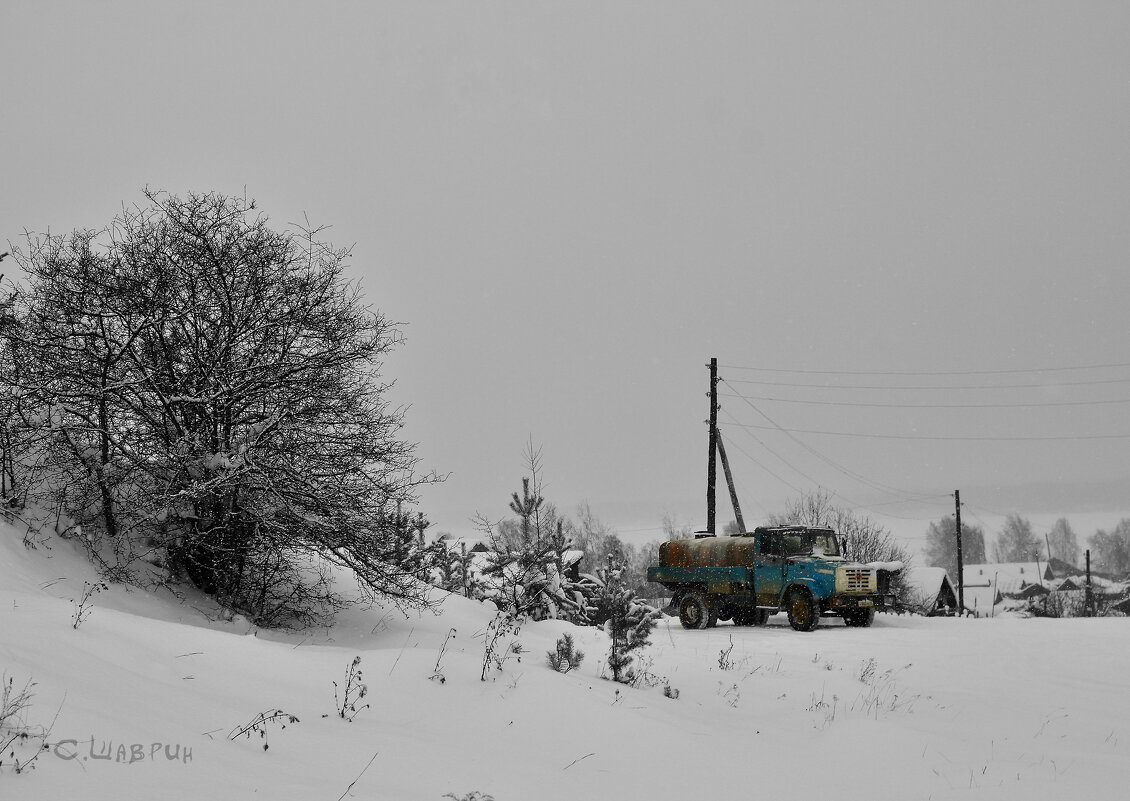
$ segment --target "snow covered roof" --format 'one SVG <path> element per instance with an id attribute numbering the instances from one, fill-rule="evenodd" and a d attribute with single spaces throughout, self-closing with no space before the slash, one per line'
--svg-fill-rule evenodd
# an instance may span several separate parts
<path id="1" fill-rule="evenodd" d="M 996 590 L 990 586 L 973 586 L 965 585 L 963 593 L 964 607 L 979 616 L 988 616 L 995 604 Z"/>
<path id="2" fill-rule="evenodd" d="M 1048 564 L 1042 561 L 1036 562 L 974 564 L 963 567 L 965 607 L 981 616 L 989 615 L 995 603 L 1007 596 L 1016 597 L 1027 597 L 1044 592 L 1061 590 L 1068 592 L 1081 590 L 1086 584 L 1085 575 L 1063 576 L 1047 578 Z M 1109 596 L 1119 594 L 1119 584 L 1092 575 L 1092 587 L 1096 593 Z"/>
<path id="3" fill-rule="evenodd" d="M 868 563 L 864 566 L 876 570 L 883 570 L 893 572 L 902 571 L 906 565 L 901 561 L 877 561 Z"/>
<path id="4" fill-rule="evenodd" d="M 921 567 L 915 566 L 903 572 L 902 584 L 923 595 L 932 597 L 937 595 L 944 582 L 949 582 L 948 572 L 943 567 Z"/>
<path id="5" fill-rule="evenodd" d="M 1046 563 L 1030 562 L 974 564 L 964 566 L 963 575 L 966 597 L 971 587 L 993 587 L 1002 593 L 1018 593 L 1030 584 L 1045 584 L 1043 574 Z"/>

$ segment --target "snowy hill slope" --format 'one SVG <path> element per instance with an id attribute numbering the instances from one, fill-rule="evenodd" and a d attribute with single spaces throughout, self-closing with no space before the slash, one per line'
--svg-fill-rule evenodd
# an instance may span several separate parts
<path id="1" fill-rule="evenodd" d="M 623 687 L 599 677 L 608 639 L 600 631 L 551 622 L 524 625 L 518 637 L 527 652 L 482 682 L 483 632 L 493 615 L 488 606 L 448 596 L 440 613 L 405 616 L 393 610 L 352 610 L 332 629 L 290 635 L 210 620 L 206 600 L 154 596 L 116 586 L 95 596 L 90 616 L 75 630 L 72 603 L 95 573 L 69 543 L 53 539 L 50 549 L 24 549 L 19 529 L 0 527 L 0 667 L 18 690 L 29 679 L 36 683 L 26 723 L 51 728 L 50 745 L 30 772 L 15 775 L 7 758 L 0 772 L 4 798 L 323 799 L 355 798 L 424 801 L 481 790 L 499 801 L 638 798 L 659 801 L 721 795 L 856 799 L 1059 799 L 1088 794 L 1117 796 L 1130 778 L 1130 716 L 1124 676 L 1130 657 L 1130 620 L 941 620 L 880 615 L 871 629 L 850 629 L 831 618 L 810 634 L 795 633 L 777 616 L 768 627 L 683 631 L 674 620 L 659 627 L 646 654 L 656 686 Z M 334 688 L 357 655 L 369 693 L 351 724 L 336 715 Z M 546 667 L 544 655 L 567 630 L 587 656 L 579 670 L 562 676 Z M 267 738 L 228 740 L 233 730 L 276 708 L 299 718 L 296 724 L 267 724 Z M 664 697 L 663 684 L 678 690 L 678 699 Z"/>

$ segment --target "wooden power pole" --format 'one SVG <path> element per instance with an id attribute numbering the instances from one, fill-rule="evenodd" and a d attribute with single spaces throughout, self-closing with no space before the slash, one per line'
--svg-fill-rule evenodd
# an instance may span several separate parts
<path id="1" fill-rule="evenodd" d="M 959 490 L 955 490 L 954 494 L 955 500 L 955 519 L 956 539 L 958 594 L 958 601 L 959 607 L 958 612 L 959 616 L 963 616 L 965 611 L 964 596 L 963 560 L 960 492 Z"/>
<path id="2" fill-rule="evenodd" d="M 732 475 L 726 453 L 723 440 L 720 433 L 716 434 L 717 440 L 718 452 L 721 459 L 725 477 L 727 482 L 736 522 L 739 528 L 739 533 L 745 533 L 747 530 L 745 526 Z"/>
<path id="3" fill-rule="evenodd" d="M 715 499 L 717 444 L 717 384 L 718 380 L 717 367 L 717 359 L 712 357 L 708 366 L 710 373 L 710 387 L 709 438 L 707 480 L 707 518 L 706 533 L 715 535 L 716 506 Z"/>
<path id="4" fill-rule="evenodd" d="M 1089 617 L 1095 616 L 1096 612 L 1091 577 L 1091 569 L 1090 548 L 1085 551 L 1086 559 L 1086 576 L 1084 616 Z"/>

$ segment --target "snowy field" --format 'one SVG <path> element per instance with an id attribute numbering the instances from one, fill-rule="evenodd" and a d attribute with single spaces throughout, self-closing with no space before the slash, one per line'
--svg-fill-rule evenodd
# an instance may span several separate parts
<path id="1" fill-rule="evenodd" d="M 493 616 L 487 606 L 447 597 L 441 613 L 405 616 L 393 610 L 351 610 L 334 629 L 295 634 L 255 631 L 245 622 L 216 622 L 203 598 L 162 598 L 115 586 L 94 596 L 88 618 L 73 629 L 74 603 L 95 574 L 68 542 L 27 551 L 16 528 L 0 529 L 0 667 L 16 689 L 35 682 L 24 722 L 34 731 L 50 727 L 49 744 L 31 770 L 16 776 L 7 751 L 0 772 L 0 796 L 6 799 L 343 799 L 433 800 L 479 792 L 500 801 L 627 799 L 666 801 L 716 797 L 876 799 L 1018 799 L 1121 798 L 1130 779 L 1130 701 L 1127 696 L 1130 632 L 1129 620 L 943 620 L 879 615 L 871 629 L 850 629 L 832 618 L 808 635 L 791 631 L 779 615 L 766 627 L 684 631 L 673 618 L 658 627 L 644 656 L 649 680 L 632 689 L 600 677 L 607 640 L 602 632 L 553 622 L 524 625 L 517 637 L 526 653 L 481 681 L 484 630 Z M 334 688 L 358 655 L 368 693 L 351 723 L 338 716 Z M 544 655 L 568 631 L 587 656 L 579 670 L 563 675 L 548 669 Z M 228 739 L 233 732 L 274 709 L 296 717 L 299 722 L 266 724 L 266 737 Z"/>

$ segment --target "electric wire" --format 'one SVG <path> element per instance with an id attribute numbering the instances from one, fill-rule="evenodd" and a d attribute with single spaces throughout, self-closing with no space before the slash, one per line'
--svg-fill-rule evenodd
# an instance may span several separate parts
<path id="1" fill-rule="evenodd" d="M 930 495 L 914 493 L 871 480 L 840 465 L 794 437 L 789 437 L 815 456 L 846 475 L 876 490 L 899 499 L 888 503 L 868 505 L 859 503 L 837 492 L 832 492 L 833 497 L 838 497 L 854 509 L 861 509 L 892 518 L 906 520 L 919 519 L 895 514 L 888 511 L 881 511 L 876 507 L 916 501 L 932 501 L 942 497 L 949 497 L 948 494 Z M 823 485 L 798 469 L 770 448 L 758 438 L 753 438 L 789 467 L 818 488 L 823 488 Z M 776 423 L 747 400 L 748 405 L 772 423 Z M 768 471 L 772 475 L 791 487 L 789 484 L 772 472 Z M 739 448 L 741 452 L 756 463 L 749 455 Z M 792 487 L 799 494 L 804 495 L 799 489 Z M 718 379 L 722 384 L 727 382 L 723 379 Z M 734 419 L 727 411 L 727 417 Z"/>
<path id="2" fill-rule="evenodd" d="M 878 376 L 935 376 L 1007 375 L 1093 370 L 1102 369 L 1118 369 L 1130 367 L 1130 363 L 1099 364 L 1016 369 L 948 371 L 829 371 L 726 365 L 720 365 L 721 368 L 751 371 L 813 375 Z"/>
<path id="3" fill-rule="evenodd" d="M 920 518 L 894 514 L 887 511 L 879 511 L 878 507 L 887 506 L 910 502 L 909 499 L 901 499 L 868 505 L 859 504 L 834 491 L 828 490 L 833 497 L 838 497 L 854 509 L 863 509 L 890 518 L 918 522 Z M 789 488 L 799 496 L 803 496 L 805 492 L 766 466 L 751 455 L 734 440 L 727 437 L 725 441 L 740 453 L 771 476 Z M 804 473 L 771 448 L 759 438 L 747 431 L 750 436 L 761 446 L 782 461 L 785 465 L 819 489 L 826 489 L 823 484 Z M 934 500 L 951 496 L 944 493 L 935 495 L 923 496 L 913 500 Z M 918 541 L 921 537 L 900 537 L 894 538 L 907 541 Z M 733 419 L 732 415 L 726 414 Z"/>
<path id="4" fill-rule="evenodd" d="M 998 384 L 952 385 L 901 385 L 897 384 L 875 385 L 780 382 L 755 379 L 729 379 L 730 383 L 734 383 L 829 390 L 881 390 L 885 391 L 904 390 L 928 390 L 932 391 L 947 390 L 1021 389 L 1044 388 L 1050 386 L 1060 387 L 1117 384 L 1130 383 L 1130 378 L 1074 381 L 1058 381 L 1051 385 L 1045 382 Z"/>
<path id="5" fill-rule="evenodd" d="M 761 511 L 764 515 L 768 515 L 768 509 L 760 500 L 747 491 L 744 496 L 751 500 Z M 728 437 L 723 436 L 721 430 L 718 430 L 718 437 L 728 445 L 731 445 L 744 453 L 739 445 Z M 758 461 L 748 454 L 744 454 L 752 461 L 764 470 L 772 475 L 771 471 Z"/>
<path id="6" fill-rule="evenodd" d="M 726 436 L 725 440 L 728 445 L 732 445 L 744 456 L 767 473 L 798 494 L 804 494 L 802 490 L 776 473 L 746 451 L 733 439 Z M 803 473 L 750 432 L 746 432 L 766 450 L 777 458 L 788 467 L 813 484 L 819 484 L 815 480 Z"/>
<path id="7" fill-rule="evenodd" d="M 981 404 L 934 404 L 930 403 L 914 404 L 846 402 L 777 398 L 764 396 L 752 396 L 724 393 L 723 397 L 738 397 L 752 400 L 799 404 L 847 407 L 918 409 L 953 409 L 1002 408 L 1006 409 L 1019 408 L 1031 408 L 1110 405 L 1130 403 L 1130 398 L 1092 401 L 1057 401 L 1049 402 L 1002 404 L 997 403 Z"/>
<path id="8" fill-rule="evenodd" d="M 754 424 L 732 423 L 742 427 L 759 430 L 778 430 L 788 434 L 804 434 L 872 439 L 935 441 L 1085 441 L 1130 439 L 1130 433 L 1122 434 L 1070 435 L 1024 436 L 931 435 L 883 434 L 833 431 L 810 429 L 787 429 L 776 425 L 770 426 Z"/>
<path id="9" fill-rule="evenodd" d="M 904 490 L 870 479 L 844 467 L 794 436 L 792 432 L 784 428 L 762 411 L 747 398 L 739 395 L 742 400 L 766 420 L 771 423 L 772 427 L 760 426 L 745 424 L 736 424 L 742 427 L 781 431 L 787 436 L 811 454 L 843 474 L 872 488 L 894 497 L 901 497 L 905 500 L 926 500 L 921 494 Z M 721 383 L 730 386 L 725 380 L 720 379 Z"/>

